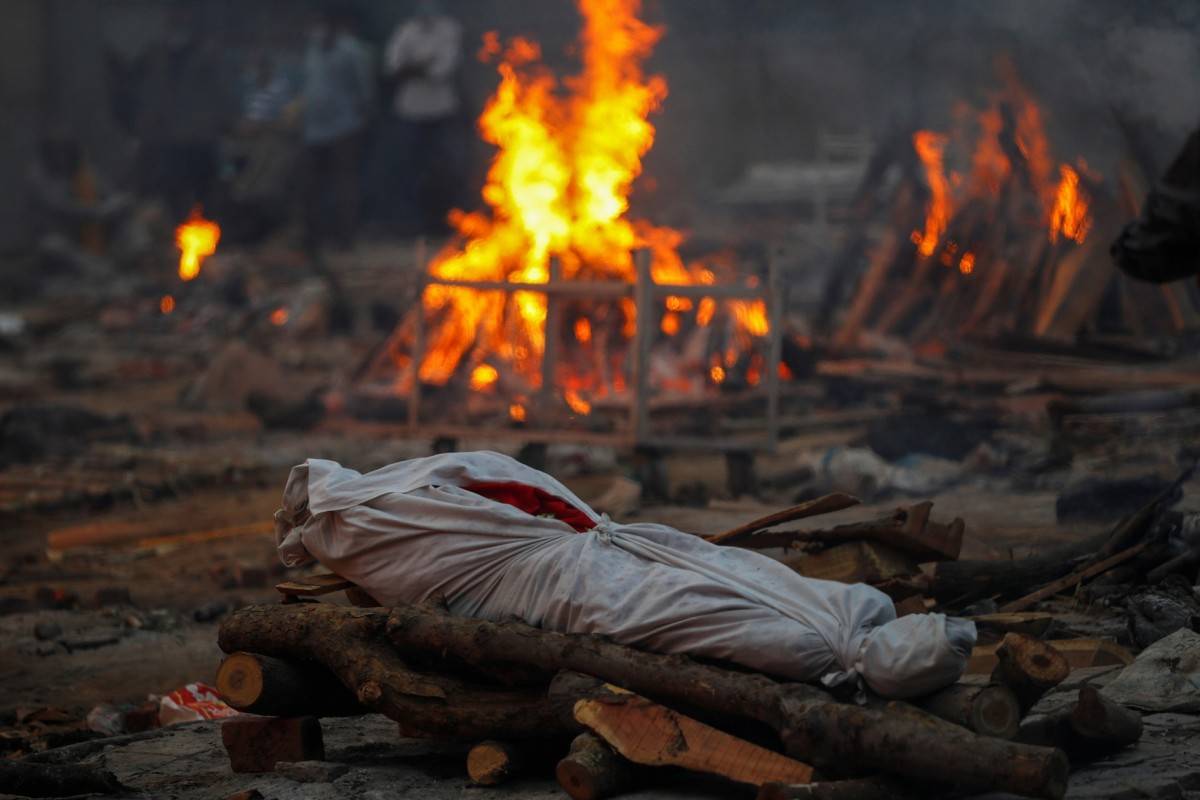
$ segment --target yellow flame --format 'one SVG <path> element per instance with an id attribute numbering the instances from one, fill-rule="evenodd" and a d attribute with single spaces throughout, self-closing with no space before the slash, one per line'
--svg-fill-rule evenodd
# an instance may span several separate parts
<path id="1" fill-rule="evenodd" d="M 498 381 L 499 375 L 498 370 L 489 364 L 485 363 L 481 363 L 474 368 L 470 380 L 470 386 L 472 390 L 480 391 L 492 386 Z"/>
<path id="2" fill-rule="evenodd" d="M 204 259 L 215 253 L 221 232 L 219 226 L 214 222 L 204 219 L 199 208 L 195 208 L 188 220 L 176 228 L 176 244 L 181 253 L 178 270 L 179 277 L 185 281 L 190 281 L 198 276 Z"/>

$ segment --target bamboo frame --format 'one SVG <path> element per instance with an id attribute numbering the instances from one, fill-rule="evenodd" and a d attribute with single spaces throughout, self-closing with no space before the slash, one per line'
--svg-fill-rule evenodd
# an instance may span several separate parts
<path id="1" fill-rule="evenodd" d="M 426 322 L 421 301 L 417 303 L 418 315 L 411 361 L 411 377 L 407 424 L 388 428 L 409 435 L 455 438 L 474 436 L 530 442 L 575 442 L 618 446 L 718 452 L 773 451 L 778 444 L 780 424 L 780 385 L 778 366 L 782 352 L 783 292 L 778 266 L 774 257 L 768 262 L 768 279 L 763 287 L 744 284 L 708 285 L 655 284 L 651 274 L 651 251 L 641 250 L 634 256 L 638 279 L 634 282 L 562 280 L 559 264 L 553 262 L 548 283 L 513 283 L 497 281 L 446 280 L 429 277 L 428 269 L 422 269 L 418 297 L 423 298 L 426 287 L 441 286 L 511 293 L 526 291 L 547 295 L 547 331 L 554 330 L 563 299 L 634 299 L 637 317 L 636 333 L 631 343 L 631 384 L 633 388 L 628 423 L 610 433 L 559 427 L 490 428 L 485 426 L 428 424 L 421 421 L 421 389 L 418 371 L 426 348 Z M 722 300 L 762 300 L 768 308 L 767 365 L 763 392 L 766 403 L 766 416 L 762 432 L 720 437 L 680 435 L 655 435 L 651 428 L 651 390 L 649 384 L 649 360 L 654 328 L 648 322 L 654 315 L 655 303 L 668 296 Z M 558 350 L 550 344 L 553 337 L 547 334 L 547 347 L 543 355 L 541 402 L 547 402 L 552 389 Z"/>

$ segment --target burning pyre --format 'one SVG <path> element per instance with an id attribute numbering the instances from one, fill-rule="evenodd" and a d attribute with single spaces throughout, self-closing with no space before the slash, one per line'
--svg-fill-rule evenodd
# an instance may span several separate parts
<path id="1" fill-rule="evenodd" d="M 1081 158 L 1068 162 L 1055 160 L 1040 108 L 1008 59 L 997 61 L 999 82 L 982 109 L 962 104 L 955 110 L 955 123 L 948 131 L 919 130 L 911 134 L 912 161 L 899 167 L 905 177 L 877 208 L 888 215 L 888 234 L 868 248 L 862 235 L 852 241 L 841 263 L 854 263 L 860 250 L 868 263 L 833 340 L 836 345 L 853 346 L 864 331 L 905 336 L 917 342 L 945 346 L 946 337 L 971 334 L 1068 335 L 1078 323 L 1078 312 L 1064 313 L 1067 298 L 1088 273 L 1102 285 L 1098 264 L 1107 266 L 1106 256 L 1088 239 L 1102 177 Z"/>
<path id="2" fill-rule="evenodd" d="M 415 372 L 424 385 L 444 386 L 460 375 L 472 391 L 518 399 L 509 409 L 512 420 L 524 420 L 523 396 L 550 388 L 574 414 L 589 414 L 593 400 L 626 391 L 629 345 L 638 324 L 647 324 L 692 352 L 693 375 L 656 374 L 655 386 L 690 390 L 721 382 L 736 363 L 748 384 L 757 383 L 763 371 L 763 354 L 751 350 L 770 329 L 764 301 L 671 296 L 664 298 L 657 320 L 639 320 L 632 296 L 563 301 L 562 314 L 548 320 L 547 293 L 491 290 L 496 284 L 635 283 L 635 250 L 648 250 L 653 281 L 660 284 L 713 285 L 734 275 L 732 258 L 685 263 L 677 249 L 685 237 L 680 231 L 629 218 L 629 196 L 656 133 L 648 118 L 668 94 L 664 77 L 645 75 L 642 64 L 664 32 L 639 20 L 640 0 L 577 0 L 584 24 L 578 45 L 583 69 L 561 81 L 541 63 L 539 45 L 521 37 L 503 44 L 495 33 L 486 36 L 481 57 L 496 63 L 501 82 L 478 120 L 482 137 L 497 148 L 482 194 L 486 212 L 453 211 L 450 219 L 458 235 L 428 266 L 431 282 L 422 295 L 424 319 L 407 319 L 408 332 L 393 358 L 400 371 L 400 391 L 412 389 L 414 324 L 428 330 Z M 559 346 L 551 387 L 543 387 L 548 336 Z M 436 281 L 487 282 L 488 288 L 445 285 Z M 704 332 L 702 346 L 682 344 L 698 331 Z"/>

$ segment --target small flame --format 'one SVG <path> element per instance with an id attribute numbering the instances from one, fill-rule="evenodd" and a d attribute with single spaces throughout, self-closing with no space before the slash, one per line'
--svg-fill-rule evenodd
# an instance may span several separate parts
<path id="1" fill-rule="evenodd" d="M 574 327 L 574 332 L 576 340 L 582 344 L 586 344 L 590 342 L 592 338 L 592 330 L 590 322 L 587 317 L 581 317 L 576 320 Z"/>
<path id="2" fill-rule="evenodd" d="M 591 404 L 582 397 L 579 393 L 572 389 L 569 389 L 564 392 L 564 400 L 574 413 L 581 415 L 588 415 L 591 411 Z"/>
<path id="3" fill-rule="evenodd" d="M 965 252 L 959 263 L 958 268 L 961 274 L 968 275 L 973 272 L 975 261 L 975 255 L 971 252 Z"/>
<path id="4" fill-rule="evenodd" d="M 482 391 L 496 384 L 499 378 L 499 374 L 496 368 L 489 364 L 485 363 L 481 363 L 475 367 L 471 374 L 470 383 L 470 389 L 477 391 Z"/>
<path id="5" fill-rule="evenodd" d="M 711 367 L 709 374 L 714 383 L 720 384 L 725 380 L 726 374 L 724 368 L 718 364 Z"/>
<path id="6" fill-rule="evenodd" d="M 282 326 L 287 323 L 290 315 L 287 308 L 282 306 L 273 310 L 270 315 L 270 322 L 276 326 Z"/>
<path id="7" fill-rule="evenodd" d="M 524 406 L 518 403 L 510 404 L 509 411 L 509 417 L 515 422 L 524 422 L 526 419 L 526 411 Z"/>
<path id="8" fill-rule="evenodd" d="M 679 332 L 681 324 L 678 313 L 673 312 L 667 312 L 662 318 L 661 325 L 661 329 L 664 334 L 668 336 L 674 336 Z"/>
<path id="9" fill-rule="evenodd" d="M 175 298 L 171 294 L 166 294 L 161 297 L 159 305 L 160 312 L 165 315 L 171 314 L 175 310 L 176 304 Z"/>
<path id="10" fill-rule="evenodd" d="M 196 207 L 192 212 L 188 220 L 176 228 L 176 244 L 181 253 L 178 270 L 179 277 L 186 282 L 197 277 L 204 259 L 214 254 L 221 235 L 220 227 L 214 222 L 203 218 L 200 208 Z"/>
<path id="11" fill-rule="evenodd" d="M 714 299 L 706 297 L 701 300 L 696 316 L 696 322 L 699 327 L 707 327 L 713 319 L 716 309 L 716 303 Z"/>
<path id="12" fill-rule="evenodd" d="M 1070 165 L 1062 164 L 1059 169 L 1061 178 L 1056 191 L 1055 205 L 1051 213 L 1049 234 L 1051 243 L 1056 242 L 1060 233 L 1066 238 L 1080 244 L 1084 242 L 1091 225 L 1089 214 L 1089 199 L 1080 187 L 1079 174 Z"/>
<path id="13" fill-rule="evenodd" d="M 944 171 L 943 156 L 948 137 L 931 131 L 919 131 L 913 135 L 914 147 L 925 169 L 931 195 L 926 208 L 926 216 L 924 232 L 914 231 L 913 240 L 922 256 L 931 256 L 936 251 L 939 239 L 946 230 L 951 213 L 950 194 L 950 187 Z"/>

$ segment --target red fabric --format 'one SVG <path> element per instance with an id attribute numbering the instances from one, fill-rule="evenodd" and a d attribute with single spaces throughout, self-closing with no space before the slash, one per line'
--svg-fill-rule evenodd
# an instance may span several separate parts
<path id="1" fill-rule="evenodd" d="M 539 488 L 515 482 L 479 482 L 462 487 L 468 490 L 498 502 L 504 503 L 517 508 L 533 516 L 549 515 L 568 524 L 578 532 L 584 532 L 592 529 L 596 525 L 586 514 L 565 501 Z"/>

